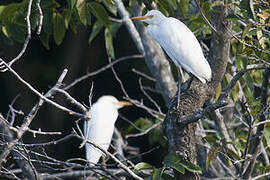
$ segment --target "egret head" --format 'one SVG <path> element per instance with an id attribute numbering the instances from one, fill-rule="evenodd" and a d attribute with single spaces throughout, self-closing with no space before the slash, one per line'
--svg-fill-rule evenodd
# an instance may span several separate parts
<path id="1" fill-rule="evenodd" d="M 130 102 L 126 101 L 119 101 L 113 96 L 109 95 L 105 95 L 105 96 L 100 97 L 97 102 L 103 104 L 105 106 L 110 107 L 114 109 L 119 109 L 123 107 L 124 106 L 128 106 L 133 105 Z"/>
<path id="2" fill-rule="evenodd" d="M 132 17 L 131 19 L 134 20 L 143 20 L 141 21 L 148 23 L 146 24 L 155 25 L 161 24 L 159 23 L 167 17 L 163 15 L 160 11 L 156 10 L 152 10 L 150 11 L 149 11 L 143 16 Z"/>

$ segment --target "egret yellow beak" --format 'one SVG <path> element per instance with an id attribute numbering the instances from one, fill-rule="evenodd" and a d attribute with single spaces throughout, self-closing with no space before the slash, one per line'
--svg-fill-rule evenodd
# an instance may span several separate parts
<path id="1" fill-rule="evenodd" d="M 149 19 L 153 18 L 153 15 L 149 15 L 151 16 L 138 16 L 130 18 L 133 20 L 142 20 Z"/>
<path id="2" fill-rule="evenodd" d="M 133 104 L 127 101 L 120 101 L 116 103 L 121 106 L 131 106 Z"/>

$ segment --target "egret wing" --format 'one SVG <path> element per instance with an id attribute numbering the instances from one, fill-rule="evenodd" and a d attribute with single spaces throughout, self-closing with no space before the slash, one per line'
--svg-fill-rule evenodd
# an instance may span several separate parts
<path id="1" fill-rule="evenodd" d="M 116 110 L 116 114 L 115 115 L 115 111 L 110 111 L 104 112 L 106 111 L 106 107 L 101 107 L 97 104 L 94 104 L 91 109 L 90 112 L 91 119 L 87 122 L 85 122 L 84 129 L 84 133 L 85 135 L 87 131 L 87 127 L 89 129 L 88 136 L 89 141 L 90 141 L 97 144 L 105 150 L 107 150 L 109 147 L 113 133 L 114 125 L 114 123 L 109 123 L 111 122 L 115 122 L 115 119 L 116 121 L 118 115 Z M 100 158 L 102 154 L 102 152 L 91 144 L 87 143 L 86 146 L 86 152 L 87 160 L 93 163 L 97 163 Z"/>
<path id="2" fill-rule="evenodd" d="M 211 79 L 211 70 L 209 65 L 207 61 L 204 57 L 202 50 L 198 41 L 192 32 L 188 28 L 187 26 L 180 21 L 174 18 L 167 18 L 158 25 L 148 25 L 148 31 L 151 37 L 157 41 L 176 65 L 181 66 L 187 71 L 191 73 L 197 77 L 204 83 L 206 78 L 207 80 Z"/>

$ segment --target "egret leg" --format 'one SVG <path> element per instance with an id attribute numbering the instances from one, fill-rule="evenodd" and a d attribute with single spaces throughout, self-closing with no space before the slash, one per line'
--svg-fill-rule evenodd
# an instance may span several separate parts
<path id="1" fill-rule="evenodd" d="M 182 87 L 181 92 L 182 93 L 183 93 L 187 92 L 190 87 L 193 80 L 193 76 L 191 74 L 191 77 L 186 81 Z"/>
<path id="2" fill-rule="evenodd" d="M 181 87 L 183 80 L 183 76 L 184 78 L 182 68 L 180 67 L 177 68 L 178 72 L 178 89 L 177 104 L 177 110 L 179 108 L 180 104 L 180 99 L 181 91 Z"/>
<path id="3" fill-rule="evenodd" d="M 105 156 L 103 154 L 101 157 L 102 163 L 101 161 L 102 164 L 102 166 L 105 170 L 106 168 Z"/>

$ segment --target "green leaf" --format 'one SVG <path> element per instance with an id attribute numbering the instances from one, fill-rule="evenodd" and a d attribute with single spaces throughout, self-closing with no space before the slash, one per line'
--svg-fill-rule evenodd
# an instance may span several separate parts
<path id="1" fill-rule="evenodd" d="M 86 1 L 84 1 L 77 7 L 79 16 L 82 23 L 86 26 L 86 25 L 90 25 L 91 23 L 91 18 L 90 7 L 89 3 L 86 3 Z"/>
<path id="2" fill-rule="evenodd" d="M 189 0 L 179 0 L 178 7 L 181 14 L 181 17 L 186 17 L 187 14 L 189 10 Z"/>
<path id="3" fill-rule="evenodd" d="M 136 164 L 134 168 L 134 170 L 136 173 L 142 170 L 149 169 L 153 169 L 153 166 L 147 163 L 143 162 Z"/>
<path id="4" fill-rule="evenodd" d="M 6 36 L 5 36 L 2 32 L 0 37 L 5 44 L 10 46 L 14 45 L 14 41 Z"/>
<path id="5" fill-rule="evenodd" d="M 57 45 L 60 45 L 63 40 L 63 39 L 65 35 L 65 22 L 63 16 L 59 13 L 55 12 L 54 14 L 53 12 L 53 33 L 54 39 Z"/>
<path id="6" fill-rule="evenodd" d="M 174 12 L 172 8 L 170 6 L 166 0 L 157 0 L 159 1 L 155 1 L 157 2 L 157 6 L 160 11 L 167 16 L 169 15 L 174 16 Z"/>
<path id="7" fill-rule="evenodd" d="M 2 13 L 6 6 L 2 6 L 1 4 L 0 9 L 0 18 L 2 14 Z"/>
<path id="8" fill-rule="evenodd" d="M 231 156 L 229 157 L 233 157 L 235 161 L 236 160 L 241 160 L 241 156 L 232 150 L 228 148 L 226 148 L 227 153 Z"/>
<path id="9" fill-rule="evenodd" d="M 222 1 L 215 1 L 211 3 L 212 8 L 216 6 L 223 6 L 224 4 L 224 2 Z"/>
<path id="10" fill-rule="evenodd" d="M 91 44 L 92 40 L 95 38 L 102 28 L 103 27 L 103 23 L 99 21 L 96 21 L 93 26 L 91 34 L 89 38 L 88 43 Z"/>
<path id="11" fill-rule="evenodd" d="M 186 169 L 191 172 L 196 173 L 202 174 L 202 170 L 201 170 L 200 166 L 197 165 L 189 161 L 182 159 L 180 162 L 181 165 Z"/>
<path id="12" fill-rule="evenodd" d="M 263 132 L 264 136 L 264 137 L 266 141 L 268 147 L 270 147 L 270 123 L 267 123 L 264 129 L 264 134 Z"/>
<path id="13" fill-rule="evenodd" d="M 170 153 L 164 158 L 163 163 L 165 168 L 172 168 L 179 172 L 183 174 L 185 174 L 185 170 L 183 166 L 180 163 L 180 159 L 178 155 L 177 157 L 177 155 L 173 153 Z"/>
<path id="14" fill-rule="evenodd" d="M 246 83 L 248 87 L 248 90 L 249 88 L 251 92 L 255 92 L 254 91 L 253 81 L 250 75 L 250 73 L 245 73 L 244 78 Z"/>
<path id="15" fill-rule="evenodd" d="M 253 0 L 242 0 L 240 3 L 240 8 L 248 12 L 247 13 L 247 14 L 249 18 L 255 19 L 254 4 Z"/>
<path id="16" fill-rule="evenodd" d="M 217 100 L 219 97 L 221 93 L 222 89 L 221 83 L 219 83 L 217 88 L 215 96 L 215 100 Z"/>
<path id="17" fill-rule="evenodd" d="M 266 48 L 266 44 L 265 39 L 263 35 L 262 28 L 261 27 L 257 27 L 256 30 L 257 38 L 259 42 L 259 45 L 263 48 L 261 49 L 265 49 Z"/>
<path id="18" fill-rule="evenodd" d="M 210 149 L 210 150 L 207 155 L 206 160 L 206 169 L 208 172 L 209 165 L 211 161 L 215 161 L 217 157 L 218 153 L 221 149 L 221 146 L 218 146 L 218 147 L 214 149 Z"/>
<path id="19" fill-rule="evenodd" d="M 43 12 L 43 17 L 44 15 L 43 21 L 42 32 L 44 32 L 50 35 L 51 33 L 52 35 L 52 28 L 53 22 L 52 24 L 53 20 L 53 14 L 51 10 L 47 10 Z"/>
<path id="20" fill-rule="evenodd" d="M 103 23 L 104 26 L 108 27 L 110 24 L 109 17 L 106 10 L 105 9 L 102 5 L 96 2 L 90 2 L 89 5 L 89 7 L 91 11 L 96 18 Z"/>
<path id="21" fill-rule="evenodd" d="M 252 26 L 252 23 L 250 23 L 244 28 L 241 38 L 243 41 L 244 39 L 249 31 L 249 30 Z"/>
<path id="22" fill-rule="evenodd" d="M 164 169 L 165 168 L 160 168 L 156 169 L 156 167 L 153 172 L 152 178 L 153 176 L 152 180 L 162 180 L 163 179 L 162 176 Z"/>
<path id="23" fill-rule="evenodd" d="M 140 118 L 134 121 L 136 122 L 134 124 L 143 131 L 147 129 L 153 125 L 153 122 L 151 120 L 143 118 Z M 130 125 L 127 130 L 128 133 L 132 131 L 134 128 L 134 126 L 132 125 Z"/>
<path id="24" fill-rule="evenodd" d="M 167 142 L 165 138 L 164 137 L 163 131 L 161 127 L 162 126 L 159 126 L 155 128 L 150 131 L 148 137 L 150 145 L 152 145 L 156 143 L 158 143 L 164 147 L 167 145 Z"/>
<path id="25" fill-rule="evenodd" d="M 57 2 L 54 0 L 45 0 L 47 1 L 42 1 L 41 0 L 40 5 L 43 11 L 46 10 L 52 10 L 54 8 L 59 8 L 61 5 Z"/>
<path id="26" fill-rule="evenodd" d="M 68 2 L 68 6 L 70 10 L 73 10 L 74 5 L 77 3 L 77 0 L 67 0 Z"/>
<path id="27" fill-rule="evenodd" d="M 117 7 L 113 2 L 112 0 L 104 0 L 102 1 L 106 7 L 109 11 L 110 12 L 115 16 L 117 16 Z"/>
<path id="28" fill-rule="evenodd" d="M 240 84 L 236 83 L 231 92 L 233 100 L 235 103 L 237 101 L 239 93 L 239 85 Z"/>
<path id="29" fill-rule="evenodd" d="M 217 139 L 218 141 L 218 138 L 216 134 L 210 134 L 202 138 L 203 140 L 209 142 L 207 143 L 214 144 L 215 146 Z"/>
<path id="30" fill-rule="evenodd" d="M 0 21 L 5 25 L 13 23 L 16 17 L 20 10 L 20 3 L 12 3 L 12 4 L 5 6 L 2 8 L 2 12 L 0 17 Z"/>
<path id="31" fill-rule="evenodd" d="M 7 37 L 11 38 L 16 41 L 20 43 L 24 43 L 26 35 L 26 28 L 23 26 L 22 26 L 15 24 L 10 24 L 5 27 L 6 28 L 6 32 L 5 36 L 7 33 Z"/>
<path id="32" fill-rule="evenodd" d="M 65 23 L 65 28 L 68 29 L 70 20 L 71 18 L 72 13 L 71 12 L 69 9 L 64 9 L 62 13 Z"/>
<path id="33" fill-rule="evenodd" d="M 226 17 L 226 19 L 231 20 L 238 20 L 239 18 L 234 14 L 228 14 Z"/>
<path id="34" fill-rule="evenodd" d="M 116 59 L 115 58 L 113 43 L 113 39 L 112 35 L 107 27 L 106 29 L 105 27 L 105 43 L 108 56 L 112 58 L 112 59 Z"/>
<path id="35" fill-rule="evenodd" d="M 41 33 L 39 37 L 40 40 L 43 46 L 48 50 L 49 50 L 49 41 L 50 35 L 46 33 Z"/>
<path id="36" fill-rule="evenodd" d="M 109 26 L 110 33 L 111 33 L 113 37 L 115 37 L 117 32 L 121 26 L 123 24 L 119 23 L 114 23 Z"/>

